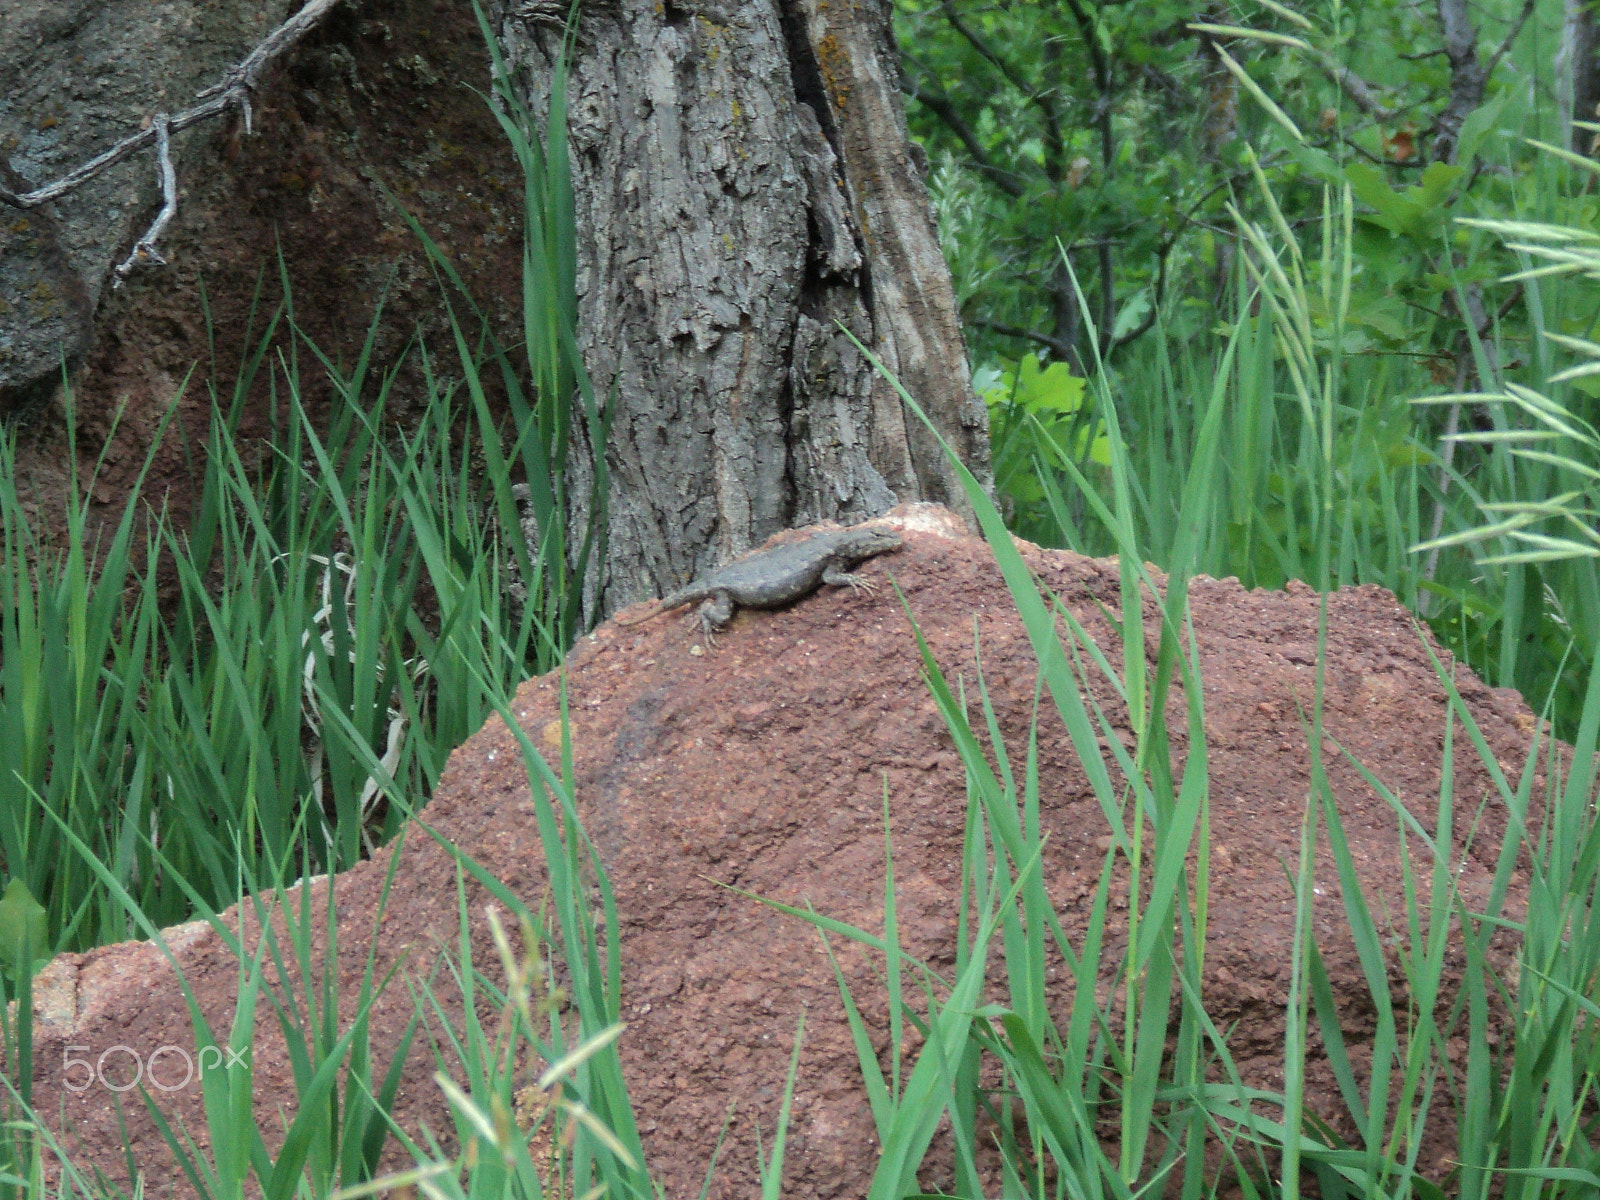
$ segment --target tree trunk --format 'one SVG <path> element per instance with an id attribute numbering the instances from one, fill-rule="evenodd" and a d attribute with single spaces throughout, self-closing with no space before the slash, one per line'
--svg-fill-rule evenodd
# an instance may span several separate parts
<path id="1" fill-rule="evenodd" d="M 1592 122 L 1597 119 L 1597 108 L 1600 104 L 1600 32 L 1597 28 L 1597 6 L 1595 0 L 1565 0 L 1563 30 L 1558 57 L 1563 86 L 1564 113 L 1568 147 L 1580 153 L 1594 153 L 1598 139 L 1591 132 L 1571 127 L 1572 120 Z"/>
<path id="2" fill-rule="evenodd" d="M 892 370 L 980 479 L 987 471 L 986 417 L 973 394 L 953 292 L 921 176 L 913 165 L 901 103 L 890 6 L 882 0 L 727 0 L 690 6 L 666 0 L 615 0 L 583 6 L 572 73 L 569 123 L 577 219 L 580 347 L 599 394 L 618 382 L 618 405 L 607 455 L 612 474 L 610 559 L 588 583 L 592 610 L 601 612 L 684 583 L 779 530 L 829 518 L 848 523 L 879 514 L 900 500 L 928 499 L 964 507 L 959 487 L 936 443 L 838 328 L 842 323 Z M 550 17 L 565 5 L 491 0 L 491 18 L 529 110 L 540 113 L 560 32 Z"/>

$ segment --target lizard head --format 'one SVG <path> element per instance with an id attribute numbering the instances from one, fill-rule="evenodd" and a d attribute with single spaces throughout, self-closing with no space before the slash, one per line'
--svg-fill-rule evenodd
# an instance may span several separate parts
<path id="1" fill-rule="evenodd" d="M 852 549 L 866 558 L 900 548 L 903 543 L 901 536 L 892 529 L 878 526 L 870 526 L 853 531 Z"/>

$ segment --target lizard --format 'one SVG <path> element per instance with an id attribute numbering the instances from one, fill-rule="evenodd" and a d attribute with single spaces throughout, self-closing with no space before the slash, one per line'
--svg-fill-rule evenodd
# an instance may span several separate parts
<path id="1" fill-rule="evenodd" d="M 784 543 L 746 555 L 663 597 L 651 611 L 636 617 L 618 620 L 618 625 L 631 626 L 647 621 L 673 608 L 701 600 L 698 619 L 708 642 L 731 620 L 736 607 L 774 609 L 811 594 L 823 583 L 873 591 L 874 585 L 848 569 L 863 561 L 899 548 L 903 541 L 897 533 L 880 526 L 861 525 L 847 528 L 821 531 L 799 540 Z"/>

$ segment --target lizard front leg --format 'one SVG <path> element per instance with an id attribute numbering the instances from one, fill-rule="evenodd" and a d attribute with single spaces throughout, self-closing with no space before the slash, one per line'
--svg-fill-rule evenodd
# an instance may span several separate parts
<path id="1" fill-rule="evenodd" d="M 825 566 L 822 578 L 823 582 L 835 586 L 848 586 L 853 590 L 864 590 L 871 592 L 876 591 L 876 584 L 861 575 L 845 570 L 845 563 L 839 560 L 832 560 Z"/>

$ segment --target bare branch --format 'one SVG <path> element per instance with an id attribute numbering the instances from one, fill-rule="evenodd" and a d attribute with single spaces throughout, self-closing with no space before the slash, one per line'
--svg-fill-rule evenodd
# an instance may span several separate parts
<path id="1" fill-rule="evenodd" d="M 1467 116 L 1483 103 L 1489 73 L 1478 59 L 1476 44 L 1477 35 L 1469 14 L 1467 0 L 1438 0 L 1437 11 L 1446 54 L 1450 65 L 1451 97 L 1434 121 L 1432 154 L 1435 160 L 1450 163 L 1455 161 L 1460 130 Z"/>
<path id="2" fill-rule="evenodd" d="M 110 167 L 124 160 L 140 150 L 155 143 L 157 139 L 153 121 L 150 127 L 128 137 L 54 182 L 21 195 L 0 189 L 0 200 L 18 208 L 33 208 L 67 194 Z M 221 114 L 229 106 L 223 96 L 170 117 L 169 131 L 176 132 Z"/>
<path id="3" fill-rule="evenodd" d="M 1095 79 L 1099 99 L 1093 111 L 1093 118 L 1100 134 L 1102 169 L 1109 178 L 1113 163 L 1113 150 L 1111 120 L 1111 94 L 1113 82 L 1111 65 L 1104 52 L 1098 30 L 1079 0 L 1066 0 L 1067 6 L 1079 28 Z"/>
<path id="4" fill-rule="evenodd" d="M 1380 121 L 1391 121 L 1400 115 L 1402 110 L 1385 106 L 1378 99 L 1376 89 L 1327 52 L 1313 47 L 1313 53 L 1319 67 L 1327 77 L 1343 91 L 1358 108 Z"/>
<path id="5" fill-rule="evenodd" d="M 1486 67 L 1486 74 L 1491 74 L 1509 51 L 1534 10 L 1536 0 L 1524 0 L 1523 6 L 1501 44 L 1491 56 Z"/>
<path id="6" fill-rule="evenodd" d="M 1438 0 L 1437 7 L 1444 48 L 1451 70 L 1450 98 L 1434 122 L 1432 155 L 1438 161 L 1455 162 L 1460 131 L 1466 118 L 1484 102 L 1489 78 L 1521 32 L 1534 7 L 1534 0 L 1526 0 L 1502 43 L 1485 62 L 1480 62 L 1477 51 L 1477 31 L 1472 25 L 1467 0 Z"/>
<path id="7" fill-rule="evenodd" d="M 1195 220 L 1195 215 L 1211 198 L 1224 189 L 1232 189 L 1251 177 L 1252 171 L 1247 167 L 1217 180 L 1182 213 L 1159 245 L 1157 253 L 1164 260 L 1176 245 L 1183 231 L 1183 226 L 1190 225 L 1228 235 L 1226 230 Z M 1287 157 L 1285 152 L 1270 154 L 1258 160 L 1259 169 L 1265 172 L 1275 168 Z"/>
<path id="8" fill-rule="evenodd" d="M 941 11 L 950 25 L 986 60 L 1031 103 L 1040 110 L 1046 129 L 1047 156 L 1051 159 L 1052 168 L 1049 172 L 1051 179 L 1059 182 L 1064 154 L 1064 144 L 1059 115 L 1052 90 L 1036 88 L 1021 76 L 1019 72 L 961 19 L 950 2 L 946 0 L 941 6 Z"/>
<path id="9" fill-rule="evenodd" d="M 301 10 L 272 33 L 235 67 L 226 73 L 223 81 L 199 93 L 197 99 L 203 99 L 220 94 L 225 99 L 235 97 L 243 112 L 247 133 L 251 132 L 249 94 L 256 90 L 261 75 L 272 60 L 317 26 L 341 0 L 308 0 Z"/>
<path id="10" fill-rule="evenodd" d="M 1048 334 L 986 319 L 977 319 L 971 323 L 990 330 L 1001 335 L 1035 342 L 1047 348 L 1061 361 L 1072 361 L 1074 354 L 1073 347 Z"/>
<path id="11" fill-rule="evenodd" d="M 947 0 L 939 9 L 949 25 L 967 41 L 979 55 L 991 63 L 1007 81 L 1030 99 L 1034 99 L 1034 88 L 983 39 L 964 22 L 954 10 L 953 5 Z"/>
<path id="12" fill-rule="evenodd" d="M 918 101 L 939 117 L 963 144 L 975 165 L 1006 193 L 1014 198 L 1020 198 L 1024 190 L 1023 185 L 1016 175 L 992 162 L 977 135 L 959 114 L 948 97 L 929 91 L 903 76 L 902 91 Z"/>
<path id="13" fill-rule="evenodd" d="M 1494 324 L 1505 319 L 1516 304 L 1521 300 L 1523 292 L 1523 284 L 1519 281 L 1512 288 L 1492 318 L 1487 321 L 1479 330 L 1480 337 L 1486 337 Z"/>
<path id="14" fill-rule="evenodd" d="M 1079 0 L 1066 0 L 1067 6 L 1080 30 L 1096 81 L 1097 87 L 1102 93 L 1109 93 L 1112 83 L 1110 65 L 1104 53 L 1098 30 Z"/>
<path id="15" fill-rule="evenodd" d="M 1346 136 L 1339 140 L 1360 156 L 1377 165 L 1400 170 L 1413 169 L 1425 169 L 1428 164 L 1419 156 L 1405 161 L 1399 161 L 1376 154 L 1359 145 L 1352 137 Z"/>

